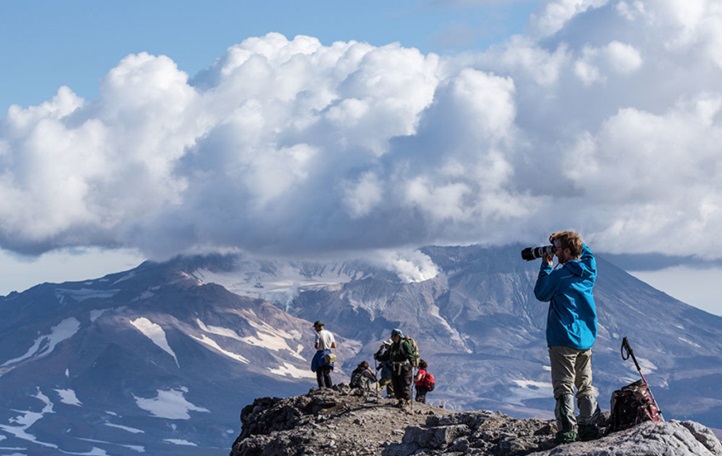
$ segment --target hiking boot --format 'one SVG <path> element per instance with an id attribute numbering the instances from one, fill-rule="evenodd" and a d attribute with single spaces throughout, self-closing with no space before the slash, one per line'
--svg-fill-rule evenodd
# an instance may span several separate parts
<path id="1" fill-rule="evenodd" d="M 598 428 L 594 425 L 579 425 L 579 440 L 584 441 L 596 440 L 599 436 L 599 432 Z"/>
<path id="2" fill-rule="evenodd" d="M 573 431 L 560 432 L 561 431 L 556 433 L 555 439 L 555 443 L 560 444 L 566 444 L 575 442 L 577 439 L 577 433 Z"/>

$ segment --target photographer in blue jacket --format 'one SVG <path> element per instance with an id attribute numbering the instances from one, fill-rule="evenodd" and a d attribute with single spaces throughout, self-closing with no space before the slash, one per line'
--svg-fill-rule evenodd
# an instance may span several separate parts
<path id="1" fill-rule="evenodd" d="M 551 365 L 552 382 L 556 403 L 555 412 L 558 428 L 556 439 L 558 443 L 569 443 L 577 440 L 577 436 L 582 440 L 589 440 L 597 437 L 598 432 L 596 422 L 600 413 L 596 397 L 596 391 L 592 385 L 592 347 L 596 338 L 598 325 L 593 289 L 597 273 L 595 257 L 576 232 L 564 231 L 551 234 L 550 241 L 554 247 L 554 253 L 544 253 L 538 278 L 534 290 L 537 299 L 549 303 L 546 333 Z M 575 387 L 579 414 L 578 427 L 574 404 Z M 556 254 L 558 265 L 554 268 L 553 259 Z"/>

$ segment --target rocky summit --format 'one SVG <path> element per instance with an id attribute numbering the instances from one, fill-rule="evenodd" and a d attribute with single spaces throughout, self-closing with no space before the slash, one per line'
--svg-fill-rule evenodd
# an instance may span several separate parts
<path id="1" fill-rule="evenodd" d="M 609 433 L 605 429 L 607 415 L 600 420 L 600 438 L 591 441 L 557 445 L 554 440 L 556 425 L 553 420 L 533 419 L 515 419 L 499 412 L 483 411 L 457 412 L 439 407 L 416 403 L 409 409 L 395 408 L 396 401 L 351 388 L 342 383 L 328 389 L 313 388 L 306 394 L 288 398 L 260 398 L 243 408 L 241 415 L 242 430 L 231 449 L 230 456 L 271 456 L 331 455 L 360 456 L 372 455 L 393 456 L 421 455 L 568 456 L 722 456 L 722 445 L 710 429 L 692 421 L 647 422 L 624 431 Z"/>

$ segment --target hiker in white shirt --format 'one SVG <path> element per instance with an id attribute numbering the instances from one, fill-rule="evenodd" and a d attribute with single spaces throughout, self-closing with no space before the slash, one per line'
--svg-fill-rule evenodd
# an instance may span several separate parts
<path id="1" fill-rule="evenodd" d="M 330 374 L 334 367 L 334 360 L 329 360 L 329 356 L 332 356 L 330 350 L 336 348 L 336 343 L 333 334 L 329 331 L 324 329 L 324 323 L 320 321 L 316 321 L 313 326 L 317 333 L 314 346 L 317 351 L 312 361 L 312 371 L 316 372 L 318 384 L 319 388 L 327 387 L 328 388 L 332 387 L 331 375 Z"/>

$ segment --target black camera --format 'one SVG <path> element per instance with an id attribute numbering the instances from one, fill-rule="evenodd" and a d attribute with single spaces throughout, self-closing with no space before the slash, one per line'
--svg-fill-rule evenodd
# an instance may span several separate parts
<path id="1" fill-rule="evenodd" d="M 555 254 L 556 249 L 554 245 L 546 245 L 548 246 L 536 247 L 532 247 L 526 248 L 521 251 L 521 256 L 523 260 L 529 261 L 539 258 L 546 254 L 550 256 Z"/>

